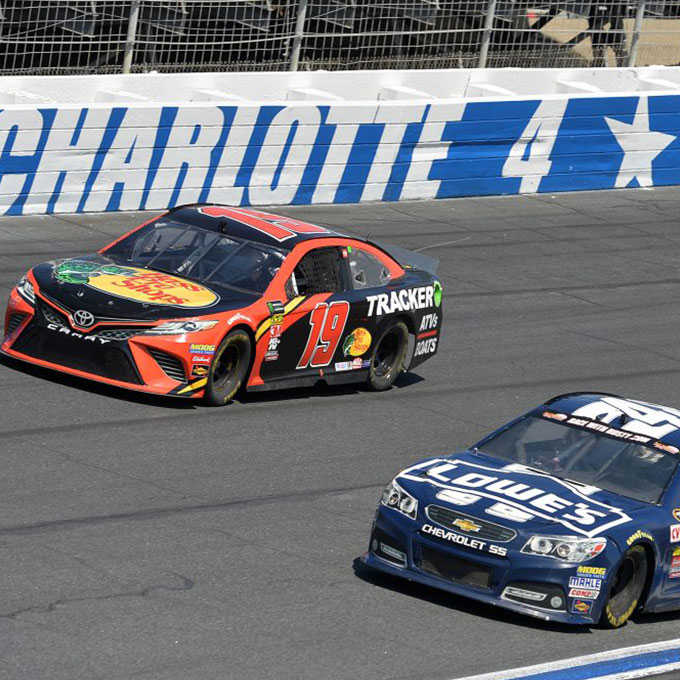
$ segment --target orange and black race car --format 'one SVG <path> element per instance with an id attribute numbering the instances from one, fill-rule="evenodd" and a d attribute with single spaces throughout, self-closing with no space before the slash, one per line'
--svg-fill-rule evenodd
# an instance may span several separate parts
<path id="1" fill-rule="evenodd" d="M 436 353 L 442 321 L 442 294 L 440 282 L 434 277 L 437 262 L 419 254 L 342 235 L 325 228 L 253 210 L 212 205 L 180 206 L 138 227 L 95 254 L 41 264 L 32 268 L 11 292 L 5 319 L 5 335 L 0 350 L 10 357 L 112 385 L 156 394 L 203 398 L 215 406 L 229 402 L 243 384 L 250 391 L 310 385 L 322 379 L 328 383 L 365 382 L 374 390 L 388 389 L 401 370 L 418 365 Z"/>

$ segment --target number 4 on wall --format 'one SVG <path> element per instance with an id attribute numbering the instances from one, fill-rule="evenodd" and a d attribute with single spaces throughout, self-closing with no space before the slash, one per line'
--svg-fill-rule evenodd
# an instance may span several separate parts
<path id="1" fill-rule="evenodd" d="M 318 303 L 310 315 L 310 323 L 311 329 L 304 352 L 296 368 L 301 369 L 309 367 L 324 367 L 330 363 L 341 339 L 350 310 L 350 304 L 346 301 L 337 301 L 329 305 L 325 302 Z"/>
<path id="2" fill-rule="evenodd" d="M 521 178 L 519 193 L 537 193 L 541 181 L 550 171 L 552 163 L 550 158 L 567 104 L 566 100 L 545 100 L 541 102 L 519 138 L 512 147 L 502 169 L 502 177 L 510 177 Z"/>

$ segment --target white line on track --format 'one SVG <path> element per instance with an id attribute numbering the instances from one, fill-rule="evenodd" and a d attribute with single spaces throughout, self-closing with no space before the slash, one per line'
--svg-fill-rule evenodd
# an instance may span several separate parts
<path id="1" fill-rule="evenodd" d="M 654 676 L 656 676 L 676 670 L 680 670 L 680 662 L 676 662 L 658 666 L 621 672 L 604 676 L 598 676 L 592 680 L 632 680 L 640 678 L 648 678 Z"/>
<path id="2" fill-rule="evenodd" d="M 662 651 L 680 647 L 680 638 L 665 641 L 622 648 L 594 654 L 570 658 L 558 661 L 513 669 L 463 677 L 454 678 L 451 680 L 519 680 L 523 678 L 530 679 L 532 675 L 554 671 L 566 670 L 589 664 L 620 659 L 636 655 Z M 648 677 L 670 671 L 680 669 L 680 661 L 659 666 L 649 667 L 620 672 L 604 676 L 593 676 L 593 680 L 628 680 L 634 678 Z"/>

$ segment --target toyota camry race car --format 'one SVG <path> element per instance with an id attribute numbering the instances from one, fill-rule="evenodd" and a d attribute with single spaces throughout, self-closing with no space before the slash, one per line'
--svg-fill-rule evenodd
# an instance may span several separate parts
<path id="1" fill-rule="evenodd" d="M 622 626 L 636 610 L 655 612 L 680 609 L 680 411 L 604 394 L 578 393 L 559 396 L 515 419 L 465 451 L 421 461 L 403 471 L 386 487 L 376 512 L 368 550 L 361 558 L 369 566 L 387 573 L 543 619 L 578 624 L 598 624 L 614 628 Z"/>
<path id="2" fill-rule="evenodd" d="M 401 370 L 414 367 L 436 354 L 442 321 L 442 289 L 434 275 L 437 261 L 399 248 L 384 247 L 293 219 L 250 210 L 212 205 L 181 206 L 144 224 L 92 255 L 44 263 L 32 268 L 10 293 L 1 352 L 14 358 L 116 386 L 157 394 L 204 398 L 212 405 L 228 403 L 243 384 L 249 391 L 308 385 L 323 379 L 328 383 L 365 382 L 374 390 L 388 389 Z"/>

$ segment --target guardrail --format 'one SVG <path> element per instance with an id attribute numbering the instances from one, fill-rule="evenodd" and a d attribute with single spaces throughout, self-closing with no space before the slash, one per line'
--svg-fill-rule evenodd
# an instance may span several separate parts
<path id="1" fill-rule="evenodd" d="M 507 72 L 418 72 L 385 75 L 383 80 L 371 73 L 365 77 L 374 84 L 363 93 L 376 99 L 343 100 L 338 92 L 359 91 L 363 81 L 354 73 L 335 81 L 325 73 L 325 91 L 317 81 L 279 83 L 278 97 L 285 88 L 294 100 L 251 101 L 237 100 L 238 95 L 193 84 L 209 101 L 155 102 L 124 88 L 171 93 L 174 76 L 129 76 L 136 81 L 89 83 L 90 104 L 50 104 L 45 90 L 24 80 L 15 92 L 6 83 L 4 96 L 37 103 L 5 105 L 0 114 L 0 213 L 9 214 L 161 209 L 184 203 L 208 201 L 239 205 L 339 203 L 654 186 L 680 183 L 680 69 L 621 70 L 582 72 Z M 434 89 L 436 82 L 461 87 L 466 95 L 437 100 L 415 86 Z M 530 95 L 525 73 L 533 87 L 550 93 Z M 62 87 L 65 99 L 78 94 Z M 470 74 L 484 73 L 485 81 L 475 80 Z M 259 84 L 272 86 L 271 74 Z"/>

